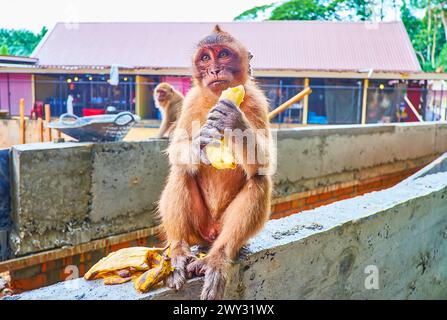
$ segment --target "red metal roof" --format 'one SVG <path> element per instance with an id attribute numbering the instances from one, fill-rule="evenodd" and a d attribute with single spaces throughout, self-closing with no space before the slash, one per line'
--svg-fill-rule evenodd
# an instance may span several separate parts
<path id="1" fill-rule="evenodd" d="M 242 41 L 254 56 L 252 62 L 253 68 L 264 70 L 327 70 L 356 71 L 370 69 L 377 71 L 420 72 L 421 68 L 402 22 L 383 22 L 379 23 L 311 21 L 266 21 L 264 22 L 227 22 L 219 23 L 223 29 L 229 32 Z M 115 64 L 131 68 L 189 68 L 194 45 L 204 36 L 210 33 L 215 23 L 165 22 L 130 23 L 81 23 L 77 25 L 60 23 L 44 38 L 32 56 L 39 59 L 38 65 L 55 66 L 108 66 Z"/>

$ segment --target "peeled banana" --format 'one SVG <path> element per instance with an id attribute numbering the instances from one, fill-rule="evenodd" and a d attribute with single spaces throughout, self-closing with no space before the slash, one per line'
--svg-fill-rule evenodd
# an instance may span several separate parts
<path id="1" fill-rule="evenodd" d="M 240 85 L 235 87 L 231 87 L 221 92 L 220 100 L 226 99 L 232 101 L 236 106 L 240 107 L 240 106 L 243 101 L 245 94 L 245 90 L 243 86 L 244 85 Z"/>
<path id="2" fill-rule="evenodd" d="M 227 142 L 223 139 L 215 143 L 209 144 L 205 147 L 205 151 L 208 158 L 212 166 L 217 169 L 232 169 L 236 168 L 236 162 L 234 156 L 228 146 Z M 240 85 L 238 86 L 229 88 L 223 91 L 220 96 L 219 101 L 224 99 L 229 100 L 239 107 L 243 101 L 245 95 L 245 91 L 244 86 Z"/>

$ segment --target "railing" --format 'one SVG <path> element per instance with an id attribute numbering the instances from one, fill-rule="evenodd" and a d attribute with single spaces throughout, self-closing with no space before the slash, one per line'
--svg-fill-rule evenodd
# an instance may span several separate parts
<path id="1" fill-rule="evenodd" d="M 283 112 L 275 117 L 272 122 L 280 124 L 293 124 L 298 125 L 315 124 L 319 125 L 330 124 L 356 124 L 419 121 L 442 121 L 447 120 L 447 88 L 439 87 L 414 87 L 397 84 L 393 87 L 383 85 L 367 80 L 354 82 L 350 85 L 320 85 L 304 78 L 301 85 L 282 85 L 259 82 L 260 87 L 265 93 L 271 105 L 271 110 L 287 101 L 307 87 L 312 87 L 312 94 L 299 101 L 295 101 Z M 57 80 L 9 81 L 0 80 L 0 109 L 5 111 L 12 115 L 19 115 L 19 98 L 25 98 L 25 116 L 27 116 L 35 100 L 51 106 L 52 117 L 66 112 L 68 94 L 72 94 L 74 98 L 73 104 L 75 113 L 82 116 L 82 108 L 104 108 L 110 105 L 117 107 L 121 111 L 128 111 L 142 115 L 147 118 L 161 119 L 161 115 L 155 107 L 152 96 L 154 89 L 158 82 L 148 82 L 137 77 L 130 77 L 116 86 L 111 86 L 105 81 L 101 81 L 80 79 L 75 82 L 74 77 L 71 82 Z"/>

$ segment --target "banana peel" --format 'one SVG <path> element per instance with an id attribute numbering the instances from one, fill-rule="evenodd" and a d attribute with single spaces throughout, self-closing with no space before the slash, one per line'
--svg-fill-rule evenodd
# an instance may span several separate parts
<path id="1" fill-rule="evenodd" d="M 169 276 L 173 269 L 171 265 L 170 258 L 166 256 L 163 256 L 159 264 L 155 267 L 145 272 L 136 278 L 135 283 L 134 281 L 134 286 L 136 290 L 143 293 L 155 288 L 159 287 L 164 280 Z"/>
<path id="2" fill-rule="evenodd" d="M 212 166 L 217 169 L 235 169 L 237 165 L 234 157 L 225 140 L 223 138 L 222 141 L 216 141 L 206 146 L 205 149 L 206 154 Z M 245 91 L 244 86 L 240 85 L 238 86 L 229 88 L 223 91 L 220 96 L 219 100 L 229 100 L 239 107 L 243 101 L 245 95 Z"/>
<path id="3" fill-rule="evenodd" d="M 125 283 L 133 280 L 136 290 L 140 292 L 146 292 L 151 289 L 161 286 L 163 282 L 173 270 L 169 256 L 170 252 L 169 248 L 157 248 L 133 247 L 131 248 L 124 248 L 110 254 L 99 261 L 84 275 L 84 279 L 88 280 L 103 279 L 104 285 L 113 285 Z"/>

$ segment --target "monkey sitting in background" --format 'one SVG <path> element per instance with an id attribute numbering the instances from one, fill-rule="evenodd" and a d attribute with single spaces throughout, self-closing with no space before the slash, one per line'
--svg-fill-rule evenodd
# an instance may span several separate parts
<path id="1" fill-rule="evenodd" d="M 167 280 L 167 285 L 178 290 L 188 278 L 194 275 L 205 275 L 201 299 L 219 299 L 223 297 L 229 268 L 242 246 L 261 229 L 269 218 L 271 191 L 272 146 L 268 115 L 269 106 L 266 97 L 250 77 L 250 54 L 240 42 L 216 26 L 212 33 L 199 42 L 193 58 L 193 74 L 194 86 L 186 95 L 179 120 L 168 149 L 171 169 L 159 203 L 162 229 L 171 249 L 171 262 L 174 270 Z M 219 170 L 211 166 L 204 148 L 224 131 L 234 132 L 236 168 Z M 239 108 L 229 100 L 219 100 L 222 90 L 243 84 L 245 91 L 245 97 Z M 190 250 L 190 246 L 195 244 L 211 246 L 207 256 L 201 259 L 195 259 Z M 256 161 L 249 160 L 250 152 L 248 140 L 256 149 Z M 178 159 L 195 159 L 189 162 Z"/>
<path id="2" fill-rule="evenodd" d="M 168 137 L 174 131 L 177 119 L 179 117 L 184 98 L 182 94 L 171 86 L 170 84 L 164 82 L 157 85 L 154 91 L 154 100 L 157 108 L 159 108 L 162 113 L 162 121 L 159 133 L 156 138 Z"/>

